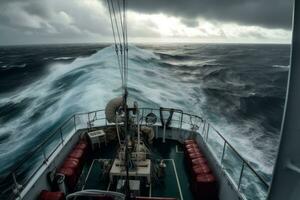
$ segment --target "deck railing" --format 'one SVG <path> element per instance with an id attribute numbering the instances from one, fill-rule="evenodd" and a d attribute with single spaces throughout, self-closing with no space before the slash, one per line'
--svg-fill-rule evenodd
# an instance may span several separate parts
<path id="1" fill-rule="evenodd" d="M 170 123 L 170 127 L 175 128 L 192 131 L 202 138 L 209 148 L 226 174 L 233 184 L 235 188 L 241 195 L 245 199 L 266 199 L 266 197 L 269 186 L 268 182 L 255 170 L 247 160 L 242 157 L 240 153 L 230 144 L 226 138 L 207 121 L 196 115 L 189 114 L 177 109 L 165 108 L 161 109 L 145 108 L 140 108 L 140 115 L 142 123 L 146 123 L 145 118 L 147 114 L 152 113 L 156 115 L 158 120 L 154 125 L 158 126 L 162 126 L 161 122 L 169 118 L 171 112 L 173 112 Z M 57 129 L 47 137 L 43 141 L 24 156 L 5 178 L 1 178 L 0 187 L 2 192 L 0 196 L 5 196 L 6 199 L 13 199 L 18 196 L 29 182 L 43 166 L 47 166 L 49 158 L 64 145 L 66 139 L 70 138 L 77 130 L 108 125 L 110 124 L 106 121 L 104 109 L 90 112 L 76 114 L 69 118 Z M 35 164 L 30 165 L 31 162 Z M 162 120 L 160 116 L 164 118 Z"/>

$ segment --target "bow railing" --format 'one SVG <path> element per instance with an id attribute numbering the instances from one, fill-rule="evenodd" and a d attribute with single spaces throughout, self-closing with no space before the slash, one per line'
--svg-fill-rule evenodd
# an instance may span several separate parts
<path id="1" fill-rule="evenodd" d="M 165 108 L 158 109 L 150 108 L 139 108 L 142 124 L 146 124 L 146 116 L 150 113 L 156 114 L 158 120 L 152 126 L 164 126 L 162 117 L 166 118 L 170 117 L 170 112 L 172 112 L 172 116 L 170 120 L 169 127 L 179 130 L 185 130 L 190 131 L 201 137 L 204 142 L 207 146 L 232 183 L 236 190 L 245 199 L 249 199 L 256 195 L 253 199 L 266 199 L 269 184 L 262 175 L 257 172 L 252 166 L 233 146 L 229 141 L 206 120 L 199 116 L 187 113 L 177 109 Z M 67 139 L 71 138 L 78 130 L 86 129 L 110 125 L 106 120 L 104 109 L 85 113 L 78 113 L 69 118 L 63 123 L 56 130 L 50 134 L 38 145 L 23 156 L 11 170 L 9 174 L 4 177 L 0 177 L 0 197 L 4 197 L 7 199 L 15 199 L 19 195 L 29 182 L 43 166 L 47 165 L 49 159 L 55 152 L 60 150 L 64 145 Z"/>

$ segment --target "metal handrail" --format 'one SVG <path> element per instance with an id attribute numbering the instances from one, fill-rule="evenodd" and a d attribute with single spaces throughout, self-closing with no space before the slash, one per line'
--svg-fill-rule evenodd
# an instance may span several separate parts
<path id="1" fill-rule="evenodd" d="M 88 123 L 98 120 L 103 120 L 107 119 L 102 117 L 103 118 L 97 119 L 97 112 L 103 112 L 104 110 L 102 109 L 100 110 L 78 113 L 74 114 L 66 120 L 53 132 L 44 139 L 43 142 L 38 145 L 32 150 L 24 156 L 12 170 L 7 177 L 3 179 L 4 181 L 11 177 L 15 177 L 17 170 L 23 165 L 25 161 L 29 160 L 36 152 L 40 150 L 44 151 L 43 147 L 56 135 L 59 134 L 61 135 L 61 140 L 59 144 L 52 150 L 48 156 L 44 156 L 44 162 L 40 165 L 37 168 L 29 177 L 25 183 L 25 186 L 28 182 L 47 161 L 53 154 L 57 150 L 60 145 L 63 145 L 64 140 L 62 134 L 62 128 L 68 123 L 72 120 L 74 120 L 74 124 L 75 132 L 76 134 L 76 117 L 84 115 L 88 117 Z M 183 112 L 182 110 L 178 109 L 166 108 L 162 108 L 163 111 L 172 111 L 181 115 L 178 120 L 171 120 L 171 122 L 176 121 L 180 123 L 178 128 L 183 129 L 183 123 L 193 125 L 189 122 L 183 121 L 184 115 L 201 119 L 201 123 L 203 123 L 203 136 L 200 134 L 204 142 L 208 143 L 209 130 L 213 130 L 224 142 L 221 160 L 221 164 L 222 166 L 226 148 L 226 146 L 230 147 L 230 148 L 238 157 L 242 162 L 242 169 L 240 173 L 239 180 L 237 184 L 237 189 L 240 189 L 241 182 L 243 175 L 245 166 L 249 168 L 259 180 L 263 183 L 265 187 L 269 187 L 269 185 L 260 174 L 257 173 L 248 161 L 243 158 L 238 152 L 227 140 L 222 134 L 218 131 L 206 120 L 199 116 Z M 152 112 L 161 110 L 159 109 L 154 108 L 150 108 L 144 107 L 139 109 L 142 110 L 142 119 L 143 119 L 145 112 L 143 112 L 148 110 Z M 95 114 L 93 120 L 91 121 L 89 116 L 94 113 Z M 206 136 L 205 134 L 206 131 Z"/>
<path id="2" fill-rule="evenodd" d="M 221 163 L 223 160 L 226 148 L 226 145 L 230 147 L 230 148 L 238 157 L 242 162 L 242 168 L 239 179 L 238 184 L 238 189 L 240 189 L 240 186 L 244 170 L 245 166 L 246 165 L 255 175 L 260 181 L 260 182 L 264 184 L 264 186 L 268 188 L 269 186 L 269 185 L 260 174 L 259 175 L 256 171 L 247 160 L 245 160 L 241 154 L 229 143 L 227 139 L 206 120 L 203 120 L 203 118 L 199 116 L 187 113 L 181 112 L 179 112 L 183 115 L 191 116 L 193 117 L 200 118 L 204 124 L 204 125 L 207 124 L 207 132 L 206 139 L 203 138 L 203 141 L 207 143 L 207 140 L 209 136 L 209 129 L 210 129 L 214 130 L 217 135 L 222 139 L 224 143 L 223 147 Z M 143 109 L 148 109 L 152 111 L 159 111 L 159 109 L 147 108 L 140 108 Z M 181 117 L 181 123 L 183 121 L 182 117 Z M 182 127 L 182 123 L 180 127 L 181 129 Z M 168 109 L 166 110 L 170 110 L 172 109 Z M 186 123 L 188 123 L 189 122 L 184 122 Z"/>
<path id="3" fill-rule="evenodd" d="M 60 127 L 58 128 L 44 139 L 43 142 L 38 145 L 29 152 L 17 163 L 20 163 L 16 165 L 12 170 L 12 171 L 16 171 L 24 162 L 30 158 L 39 150 L 48 142 L 49 142 L 49 140 L 57 134 L 57 131 L 60 131 L 63 126 L 72 119 L 75 115 L 72 115 L 72 116 L 63 122 L 62 125 L 58 126 Z"/>
<path id="4" fill-rule="evenodd" d="M 221 135 L 214 127 L 210 125 L 210 126 L 223 140 L 224 141 L 223 152 L 225 152 L 226 146 L 226 145 L 230 147 L 239 158 L 239 159 L 243 161 L 243 164 L 247 164 L 246 165 L 260 180 L 266 187 L 269 187 L 269 184 L 265 181 L 263 177 L 257 173 L 255 169 L 251 166 L 249 162 L 242 157 L 238 151 L 224 138 L 225 137 Z"/>
<path id="5" fill-rule="evenodd" d="M 207 142 L 207 138 L 209 137 L 209 129 L 210 129 L 214 130 L 223 141 L 224 142 L 222 154 L 222 160 L 223 158 L 224 153 L 225 155 L 226 146 L 229 146 L 230 148 L 238 157 L 243 163 L 242 162 L 243 167 L 245 164 L 255 175 L 264 185 L 265 187 L 269 187 L 269 185 L 260 174 L 259 175 L 256 171 L 247 160 L 245 160 L 241 154 L 235 149 L 221 133 L 208 122 L 201 117 L 193 114 L 186 113 L 179 109 L 166 108 L 162 108 L 161 110 L 166 111 L 171 111 L 171 110 L 180 114 L 182 115 L 180 116 L 186 115 L 191 117 L 195 117 L 201 119 L 203 123 L 206 123 L 208 128 L 207 129 L 207 133 L 205 142 Z M 141 111 L 147 110 L 156 111 L 160 111 L 160 109 L 151 108 L 147 107 L 144 107 L 139 109 L 143 110 Z M 183 119 L 182 120 L 183 117 L 182 116 L 180 120 L 171 120 L 180 122 L 178 121 L 184 122 Z M 100 111 L 90 112 L 88 113 L 95 113 L 104 110 L 98 110 Z M 240 185 L 241 178 L 239 178 L 238 186 L 239 185 Z M 182 128 L 182 122 L 181 125 L 179 128 Z M 102 118 L 98 120 L 102 120 L 105 118 Z M 243 169 L 241 174 L 242 176 L 243 171 Z M 189 124 L 190 123 L 186 122 L 185 123 Z"/>

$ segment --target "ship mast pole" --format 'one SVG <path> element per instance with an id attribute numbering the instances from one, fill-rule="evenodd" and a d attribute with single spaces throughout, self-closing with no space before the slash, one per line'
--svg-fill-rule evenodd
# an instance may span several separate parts
<path id="1" fill-rule="evenodd" d="M 127 105 L 128 95 L 128 90 L 127 86 L 128 78 L 128 42 L 127 31 L 126 10 L 126 1 L 124 0 L 122 1 L 123 5 L 123 10 L 119 10 L 120 14 L 121 20 L 120 20 L 123 38 L 123 62 L 124 92 L 124 103 L 125 123 L 125 152 L 125 167 L 126 171 L 125 188 L 125 200 L 130 200 L 131 198 L 130 186 L 129 181 L 129 166 L 131 161 L 130 156 L 131 158 L 131 153 L 129 150 L 129 142 L 131 142 L 131 135 L 129 129 L 129 110 Z"/>
<path id="2" fill-rule="evenodd" d="M 107 4 L 112 28 L 114 41 L 117 60 L 121 76 L 122 83 L 123 97 L 123 102 L 124 122 L 125 142 L 124 140 L 125 150 L 125 156 L 124 163 L 126 171 L 125 188 L 125 200 L 131 199 L 130 189 L 129 184 L 129 167 L 131 160 L 131 153 L 129 148 L 129 144 L 131 140 L 129 117 L 129 110 L 127 105 L 128 95 L 128 90 L 127 86 L 128 78 L 128 46 L 127 25 L 126 16 L 127 4 L 126 6 L 127 0 L 107 0 Z"/>
<path id="3" fill-rule="evenodd" d="M 300 124 L 300 55 L 300 2 L 295 0 L 294 2 L 293 23 L 293 31 L 291 51 L 290 67 L 288 79 L 288 84 L 286 96 L 286 100 L 283 119 L 281 131 L 281 139 L 276 164 L 274 170 L 271 186 L 269 191 L 268 200 L 281 200 L 285 199 L 290 200 L 294 200 L 299 199 L 300 195 Z"/>

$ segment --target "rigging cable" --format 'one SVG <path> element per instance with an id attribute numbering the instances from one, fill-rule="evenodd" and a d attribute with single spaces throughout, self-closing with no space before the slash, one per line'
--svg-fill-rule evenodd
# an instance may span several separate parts
<path id="1" fill-rule="evenodd" d="M 121 7 L 121 3 L 118 0 L 107 0 L 108 9 L 110 16 L 111 26 L 113 31 L 114 43 L 116 53 L 122 81 L 122 88 L 125 96 L 126 92 L 127 93 L 128 71 L 128 46 L 127 25 L 126 19 L 127 1 L 123 0 L 122 5 Z"/>
<path id="2" fill-rule="evenodd" d="M 127 0 L 119 0 L 107 0 L 108 8 L 110 16 L 112 27 L 116 53 L 122 81 L 123 97 L 123 107 L 125 114 L 125 133 L 126 137 L 125 146 L 125 162 L 124 160 L 126 170 L 125 191 L 125 199 L 131 199 L 129 183 L 129 168 L 131 157 L 130 151 L 128 147 L 128 143 L 130 139 L 129 132 L 129 128 L 128 124 L 129 114 L 127 106 L 127 98 L 128 94 L 127 90 L 128 74 L 128 44 L 127 25 L 126 16 L 127 4 Z M 123 9 L 120 5 L 121 1 L 122 3 Z"/>
<path id="3" fill-rule="evenodd" d="M 123 88 L 124 84 L 124 81 L 122 65 L 122 61 L 120 61 L 119 50 L 121 48 L 117 47 L 119 46 L 119 43 L 117 43 L 116 34 L 115 32 L 118 31 L 113 28 L 118 25 L 116 24 L 115 26 L 114 20 L 113 22 L 112 12 L 113 6 L 113 2 L 110 2 L 110 0 L 107 0 L 107 1 L 109 12 L 111 24 L 112 29 L 113 33 L 114 42 L 115 50 L 117 58 L 119 68 L 121 76 L 122 86 Z M 119 38 L 119 42 L 120 41 L 120 37 L 117 38 Z M 119 33 L 117 33 L 118 35 L 119 36 Z"/>

